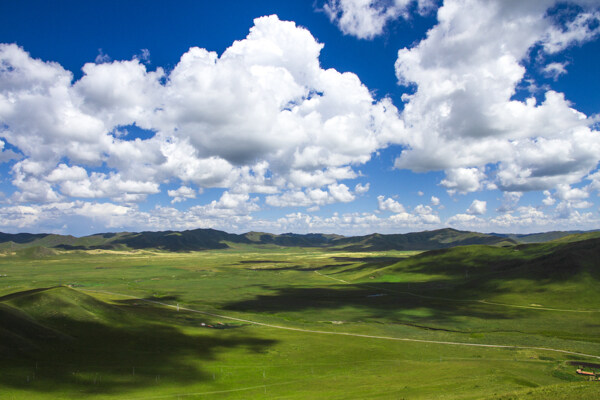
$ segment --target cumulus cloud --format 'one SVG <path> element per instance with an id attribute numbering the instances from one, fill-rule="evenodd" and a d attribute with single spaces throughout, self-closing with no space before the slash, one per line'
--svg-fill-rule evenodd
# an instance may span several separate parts
<path id="1" fill-rule="evenodd" d="M 196 198 L 196 190 L 186 186 L 182 186 L 175 190 L 168 190 L 168 196 L 173 197 L 172 204 L 185 201 L 188 199 L 192 199 Z"/>
<path id="2" fill-rule="evenodd" d="M 562 93 L 547 90 L 539 103 L 532 97 L 522 101 L 513 98 L 527 71 L 523 65 L 535 47 L 541 45 L 542 53 L 551 54 L 597 36 L 597 11 L 584 11 L 561 26 L 550 11 L 555 1 L 516 2 L 471 0 L 465 1 L 446 0 L 437 13 L 438 23 L 416 47 L 399 49 L 395 72 L 401 85 L 415 86 L 416 92 L 404 96 L 405 106 L 402 115 L 406 128 L 408 145 L 395 161 L 395 167 L 417 171 L 446 170 L 448 177 L 441 183 L 452 191 L 465 192 L 481 189 L 483 166 L 492 165 L 495 173 L 494 185 L 505 191 L 523 191 L 551 189 L 561 183 L 572 184 L 578 182 L 597 166 L 600 156 L 600 140 L 596 131 L 592 130 L 593 120 L 575 109 Z M 557 64 L 550 69 L 560 71 Z M 459 175 L 465 179 L 459 182 Z"/>
<path id="3" fill-rule="evenodd" d="M 483 182 L 486 177 L 485 173 L 479 168 L 457 168 L 453 169 L 446 170 L 446 178 L 439 183 L 448 189 L 448 194 L 453 194 L 457 192 L 463 194 L 480 190 L 482 188 Z"/>
<path id="4" fill-rule="evenodd" d="M 387 98 L 377 101 L 355 74 L 320 68 L 319 56 L 323 46 L 305 29 L 275 16 L 256 18 L 247 37 L 234 43 L 220 55 L 197 47 L 190 48 L 168 74 L 161 67 L 151 72 L 144 63 L 148 54 L 144 52 L 130 60 L 114 61 L 101 57 L 97 63 L 84 64 L 82 78 L 73 83 L 73 75 L 59 64 L 32 58 L 24 49 L 12 44 L 0 44 L 0 134 L 5 141 L 18 148 L 30 162 L 44 164 L 39 171 L 12 176 L 22 195 L 13 199 L 21 201 L 56 201 L 61 195 L 92 198 L 106 197 L 125 201 L 142 200 L 145 195 L 158 192 L 160 183 L 175 179 L 186 185 L 226 188 L 239 193 L 265 193 L 273 195 L 285 189 L 300 191 L 327 187 L 331 201 L 351 201 L 355 196 L 340 181 L 358 176 L 351 166 L 369 161 L 373 152 L 392 143 L 399 143 L 403 125 L 391 100 Z M 151 133 L 147 139 L 130 139 L 121 133 L 134 125 Z M 85 179 L 61 179 L 67 172 L 82 177 L 82 169 L 88 173 Z M 2 151 L 2 160 L 14 157 L 10 152 Z M 109 169 L 98 172 L 89 171 L 102 166 Z M 27 194 L 28 187 L 35 188 L 35 193 Z M 128 185 L 137 189 L 128 191 Z"/>
<path id="5" fill-rule="evenodd" d="M 440 224 L 440 219 L 438 215 L 434 213 L 433 209 L 429 206 L 424 205 L 420 204 L 420 205 L 416 206 L 414 210 L 415 215 L 419 218 L 422 223 L 429 224 Z"/>
<path id="6" fill-rule="evenodd" d="M 384 198 L 386 197 L 381 195 L 377 197 L 378 203 L 378 208 L 377 212 L 388 211 L 394 214 L 385 219 L 386 223 L 390 223 L 399 227 L 406 227 L 410 226 L 415 227 L 422 227 L 433 224 L 440 224 L 440 219 L 430 206 L 420 204 L 415 207 L 412 213 L 408 212 L 402 204 L 391 198 Z"/>
<path id="7" fill-rule="evenodd" d="M 317 207 L 338 202 L 350 202 L 369 190 L 369 184 L 356 184 L 353 189 L 342 181 L 360 177 L 354 168 L 369 161 L 373 153 L 394 143 L 403 146 L 393 165 L 415 171 L 445 170 L 440 184 L 451 194 L 498 188 L 506 193 L 497 218 L 483 221 L 490 227 L 524 226 L 528 220 L 542 227 L 559 214 L 584 222 L 589 193 L 600 188 L 598 173 L 592 174 L 600 159 L 600 142 L 594 117 L 583 115 L 563 94 L 546 88 L 541 96 L 520 100 L 516 89 L 525 82 L 527 59 L 535 53 L 549 77 L 564 74 L 566 63 L 545 61 L 564 49 L 597 38 L 599 31 L 598 2 L 582 1 L 566 15 L 557 15 L 556 1 L 512 2 L 497 0 L 446 0 L 438 11 L 436 24 L 418 44 L 399 51 L 395 69 L 399 83 L 412 87 L 401 114 L 389 98 L 377 99 L 355 74 L 322 68 L 319 59 L 323 46 L 307 30 L 275 16 L 257 18 L 247 37 L 235 42 L 220 55 L 198 47 L 189 48 L 171 70 L 149 69 L 144 51 L 129 60 L 112 60 L 100 53 L 96 63 L 84 64 L 82 78 L 77 80 L 58 63 L 36 59 L 15 44 L 0 44 L 0 163 L 11 161 L 10 178 L 15 191 L 6 200 L 14 204 L 1 210 L 1 220 L 23 227 L 71 216 L 93 216 L 110 227 L 132 226 L 185 228 L 198 227 L 291 227 L 296 226 L 384 229 L 439 226 L 439 217 L 430 206 L 419 205 L 409 212 L 396 200 L 379 195 L 377 212 L 334 215 L 329 218 L 294 213 L 279 222 L 255 220 L 250 214 L 261 209 L 253 193 L 265 194 L 265 204 L 276 207 Z M 388 22 L 434 6 L 428 1 L 329 0 L 324 11 L 347 33 L 369 39 L 381 33 Z M 174 182 L 182 186 L 167 193 L 175 204 L 196 195 L 192 187 L 226 189 L 219 200 L 182 211 L 166 206 L 143 212 L 134 204 Z M 516 207 L 522 192 L 543 189 L 546 207 L 558 203 L 555 210 Z M 469 212 L 453 219 L 453 223 L 480 223 L 481 206 L 470 205 Z M 147 132 L 142 140 L 122 133 L 133 128 Z M 592 182 L 584 188 L 579 183 L 587 177 Z M 433 195 L 430 205 L 439 205 L 439 199 Z"/>
<path id="8" fill-rule="evenodd" d="M 569 185 L 565 184 L 559 184 L 556 189 L 552 200 L 557 199 L 561 202 L 556 206 L 556 210 L 562 218 L 567 218 L 573 214 L 573 209 L 581 209 L 593 207 L 593 203 L 586 200 L 589 196 L 590 186 L 582 188 L 573 188 Z"/>
<path id="9" fill-rule="evenodd" d="M 487 207 L 487 203 L 486 201 L 482 201 L 475 199 L 467 210 L 467 214 L 474 215 L 482 215 L 486 213 Z"/>
<path id="10" fill-rule="evenodd" d="M 389 211 L 395 213 L 404 213 L 405 209 L 403 205 L 399 203 L 395 200 L 391 198 L 386 199 L 383 195 L 377 196 L 378 204 L 378 211 Z"/>
<path id="11" fill-rule="evenodd" d="M 481 229 L 481 227 L 485 225 L 485 220 L 476 215 L 470 214 L 456 214 L 448 219 L 446 222 L 447 225 L 464 229 L 473 230 L 477 229 Z"/>
<path id="12" fill-rule="evenodd" d="M 205 217 L 215 217 L 219 218 L 233 216 L 246 215 L 259 210 L 260 208 L 257 204 L 257 198 L 250 198 L 249 194 L 232 193 L 225 191 L 218 201 L 214 200 L 209 204 L 202 206 L 197 206 L 191 207 L 189 211 L 197 215 Z"/>
<path id="13" fill-rule="evenodd" d="M 152 182 L 123 179 L 120 174 L 116 173 L 106 174 L 93 172 L 90 177 L 82 180 L 68 180 L 61 183 L 60 188 L 61 193 L 71 197 L 86 198 L 110 198 L 117 201 L 130 202 L 138 202 L 146 199 L 147 194 L 152 194 L 159 193 L 159 184 Z"/>
<path id="14" fill-rule="evenodd" d="M 315 206 L 320 206 L 337 202 L 347 203 L 354 200 L 355 196 L 345 184 L 332 184 L 327 186 L 326 191 L 319 188 L 309 188 L 303 191 L 297 190 L 287 191 L 279 195 L 273 195 L 267 196 L 265 200 L 266 204 L 276 207 L 313 207 L 311 211 L 316 210 Z"/>
<path id="15" fill-rule="evenodd" d="M 543 204 L 547 206 L 551 206 L 555 204 L 556 200 L 552 197 L 551 192 L 547 190 L 543 192 L 543 193 L 545 197 L 542 201 Z"/>

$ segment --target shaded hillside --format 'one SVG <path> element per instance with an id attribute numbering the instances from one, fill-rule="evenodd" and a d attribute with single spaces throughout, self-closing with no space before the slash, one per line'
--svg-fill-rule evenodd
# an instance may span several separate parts
<path id="1" fill-rule="evenodd" d="M 1 233 L 0 231 L 0 249 L 15 250 L 36 246 L 47 247 L 53 247 L 75 243 L 79 239 L 69 235 L 45 234 L 33 234 L 25 233 L 13 234 Z"/>
<path id="2" fill-rule="evenodd" d="M 481 274 L 488 276 L 492 273 L 502 273 L 502 279 L 516 278 L 520 279 L 549 280 L 562 280 L 585 272 L 596 279 L 600 279 L 600 269 L 596 263 L 600 257 L 600 238 L 566 243 L 552 242 L 540 244 L 523 244 L 509 248 L 485 246 L 468 246 L 429 251 L 412 257 L 400 262 L 403 271 L 407 271 L 431 274 L 444 274 L 450 276 L 464 276 L 466 271 L 471 279 Z"/>
<path id="3" fill-rule="evenodd" d="M 336 247 L 348 251 L 363 251 L 410 250 L 433 250 L 468 245 L 479 244 L 500 246 L 517 244 L 511 239 L 490 235 L 473 232 L 463 231 L 448 228 L 445 229 L 404 234 L 393 234 L 387 235 L 377 234 L 339 239 L 333 242 Z"/>
<path id="4" fill-rule="evenodd" d="M 146 303 L 141 307 L 136 299 L 113 303 L 109 303 L 68 287 L 50 287 L 17 292 L 0 298 L 0 360 L 0 387 L 26 388 L 46 393 L 57 390 L 72 390 L 73 394 L 65 397 L 61 392 L 52 398 L 83 398 L 89 392 L 106 394 L 148 386 L 148 382 L 157 383 L 157 375 L 180 384 L 207 380 L 208 376 L 199 366 L 204 362 L 218 358 L 221 352 L 236 349 L 249 352 L 260 352 L 275 342 L 244 334 L 214 335 L 203 334 L 197 329 L 190 335 L 190 326 L 201 326 L 199 321 L 207 321 L 206 316 L 198 317 L 192 314 L 177 313 Z M 80 372 L 82 377 L 94 377 L 90 380 L 72 378 Z M 14 374 L 15 368 L 21 368 L 26 374 Z M 184 321 L 186 329 L 179 324 Z M 10 368 L 12 373 L 3 373 Z"/>
<path id="5" fill-rule="evenodd" d="M 247 239 L 257 244 L 272 244 L 289 247 L 320 247 L 329 245 L 336 240 L 344 237 L 344 236 L 332 234 L 320 234 L 316 233 L 302 234 L 287 233 L 278 235 L 274 234 L 258 232 L 250 232 L 243 235 Z"/>
<path id="6" fill-rule="evenodd" d="M 213 249 L 222 249 L 230 247 L 222 242 L 227 241 L 239 243 L 250 243 L 250 241 L 242 236 L 211 229 L 197 229 L 195 230 L 188 230 L 179 232 L 175 231 L 167 231 L 153 232 L 149 231 L 137 233 L 107 233 L 88 236 L 80 238 L 71 244 L 55 246 L 67 250 L 117 249 L 154 249 L 177 252 L 180 251 L 197 251 Z"/>

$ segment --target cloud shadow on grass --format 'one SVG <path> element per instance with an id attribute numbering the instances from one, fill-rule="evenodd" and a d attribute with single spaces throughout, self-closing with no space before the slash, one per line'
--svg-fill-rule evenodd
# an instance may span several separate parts
<path id="1" fill-rule="evenodd" d="M 47 393 L 96 394 L 125 393 L 130 390 L 158 385 L 162 382 L 181 385 L 213 379 L 203 370 L 203 364 L 218 359 L 220 354 L 232 351 L 261 353 L 277 342 L 252 336 L 239 329 L 232 329 L 234 324 L 220 324 L 214 319 L 182 310 L 177 312 L 149 303 L 134 305 L 140 300 L 126 300 L 116 304 L 109 304 L 78 292 L 77 296 L 69 299 L 72 289 L 60 288 L 62 296 L 57 296 L 50 290 L 42 296 L 38 292 L 35 299 L 27 295 L 18 302 L 2 305 L 1 311 L 11 316 L 11 325 L 0 328 L 0 336 L 5 346 L 0 346 L 0 385 Z M 34 307 L 57 303 L 71 301 L 63 310 L 49 310 L 40 314 L 31 313 Z M 75 301 L 80 308 L 71 307 Z"/>

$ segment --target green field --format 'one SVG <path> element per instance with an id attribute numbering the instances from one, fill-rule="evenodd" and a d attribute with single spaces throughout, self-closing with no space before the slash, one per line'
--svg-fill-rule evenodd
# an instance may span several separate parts
<path id="1" fill-rule="evenodd" d="M 62 251 L 34 248 L 3 252 L 0 262 L 0 399 L 62 398 L 183 399 L 587 399 L 600 398 L 600 382 L 591 382 L 574 372 L 580 365 L 600 373 L 600 257 L 598 240 L 507 247 L 469 246 L 430 252 L 338 252 L 326 249 L 232 244 L 229 249 L 182 253 L 145 250 L 129 251 Z"/>

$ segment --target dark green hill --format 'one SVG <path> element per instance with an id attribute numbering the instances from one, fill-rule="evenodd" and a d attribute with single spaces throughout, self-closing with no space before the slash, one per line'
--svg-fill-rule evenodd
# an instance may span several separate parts
<path id="1" fill-rule="evenodd" d="M 393 234 L 387 235 L 377 234 L 339 239 L 335 240 L 333 244 L 340 249 L 351 251 L 419 250 L 430 250 L 477 244 L 494 245 L 496 246 L 513 245 L 517 243 L 513 240 L 496 236 L 447 228 L 438 230 L 404 234 Z"/>
<path id="2" fill-rule="evenodd" d="M 340 235 L 311 233 L 307 234 L 302 234 L 286 233 L 277 235 L 268 233 L 256 232 L 250 232 L 243 235 L 247 239 L 257 244 L 272 244 L 289 247 L 321 247 L 329 245 L 336 240 L 344 237 Z"/>
<path id="3" fill-rule="evenodd" d="M 172 231 L 158 232 L 149 232 L 135 233 L 124 236 L 112 241 L 112 244 L 119 245 L 124 245 L 130 248 L 139 249 L 153 248 L 162 250 L 173 251 L 193 251 L 213 249 L 220 249 L 229 248 L 223 241 L 229 241 L 239 243 L 250 243 L 250 241 L 242 236 L 212 229 L 199 229 L 179 232 Z"/>
<path id="4" fill-rule="evenodd" d="M 162 307 L 135 299 L 122 300 L 109 303 L 72 288 L 61 286 L 17 292 L 0 298 L 0 384 L 2 395 L 6 387 L 25 388 L 45 394 L 57 390 L 61 392 L 48 398 L 87 398 L 89 393 L 106 395 L 119 393 L 122 399 L 124 391 L 139 387 L 145 388 L 158 381 L 158 376 L 181 384 L 207 379 L 200 367 L 205 361 L 218 359 L 220 350 L 230 348 L 251 349 L 262 353 L 273 341 L 241 335 L 205 335 L 187 332 L 190 326 L 202 327 L 209 317 L 185 313 L 174 313 Z M 17 398 L 36 398 L 28 394 Z"/>
<path id="5" fill-rule="evenodd" d="M 0 327 L 0 354 L 27 354 L 45 348 L 64 345 L 65 342 L 73 339 L 72 334 L 76 332 L 64 328 L 64 320 L 72 319 L 97 323 L 106 320 L 118 321 L 122 312 L 117 308 L 102 302 L 82 293 L 66 287 L 52 287 L 50 288 L 42 288 L 13 293 L 0 298 L 0 319 L 2 323 Z"/>
<path id="6" fill-rule="evenodd" d="M 544 286 L 559 284 L 553 290 L 572 288 L 564 283 L 570 280 L 578 281 L 572 287 L 578 287 L 577 294 L 582 300 L 592 294 L 595 302 L 595 282 L 600 281 L 600 238 L 571 242 L 551 242 L 539 244 L 524 244 L 512 247 L 482 246 L 464 246 L 425 252 L 403 260 L 386 268 L 378 270 L 378 274 L 392 274 L 397 271 L 440 276 L 446 276 L 445 290 L 465 294 L 476 292 L 479 296 L 496 291 L 501 287 L 506 291 L 530 290 L 530 286 L 523 284 L 528 281 L 539 290 Z M 594 293 L 589 293 L 589 289 L 593 287 Z"/>
<path id="7" fill-rule="evenodd" d="M 153 232 L 149 231 L 137 233 L 106 233 L 93 235 L 80 238 L 70 244 L 59 245 L 55 247 L 70 250 L 111 249 L 154 249 L 177 252 L 180 251 L 198 251 L 212 249 L 221 249 L 228 248 L 227 244 L 222 242 L 228 241 L 238 243 L 250 243 L 250 241 L 241 235 L 231 234 L 225 232 L 212 229 L 195 229 L 197 230 L 175 231 L 165 231 Z"/>
<path id="8" fill-rule="evenodd" d="M 48 341 L 59 340 L 63 340 L 68 337 L 59 332 L 37 322 L 23 311 L 0 302 L 0 321 L 3 321 L 0 325 L 0 355 L 9 356 L 24 353 L 26 354 L 35 351 L 39 351 Z"/>
<path id="9" fill-rule="evenodd" d="M 33 246 L 48 247 L 54 247 L 62 245 L 72 244 L 78 240 L 76 237 L 68 235 L 46 234 L 30 234 L 26 233 L 12 234 L 0 233 L 0 250 L 17 250 Z"/>

